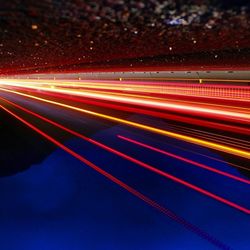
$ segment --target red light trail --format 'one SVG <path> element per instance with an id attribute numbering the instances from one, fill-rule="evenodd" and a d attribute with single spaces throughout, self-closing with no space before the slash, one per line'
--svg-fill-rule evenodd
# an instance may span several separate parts
<path id="1" fill-rule="evenodd" d="M 164 112 L 150 110 L 137 107 L 133 107 L 126 105 L 122 105 L 100 101 L 93 100 L 66 95 L 64 94 L 53 93 L 42 91 L 43 95 L 54 97 L 66 100 L 73 101 L 77 103 L 81 103 L 88 104 L 100 107 L 103 107 L 111 109 L 143 114 L 155 117 L 162 118 L 182 122 L 188 124 L 192 124 L 214 129 L 219 130 L 236 133 L 244 135 L 250 134 L 250 129 L 241 126 L 224 124 L 225 123 L 214 122 L 197 118 L 191 117 L 185 117 L 184 115 L 180 115 L 172 114 Z M 15 89 L 19 91 L 19 88 Z"/>
<path id="2" fill-rule="evenodd" d="M 38 133 L 49 141 L 57 146 L 77 159 L 108 179 L 126 190 L 130 193 L 166 215 L 170 218 L 179 223 L 189 230 L 195 233 L 204 239 L 205 239 L 214 245 L 222 249 L 230 249 L 228 246 L 218 240 L 194 225 L 188 222 L 171 211 L 160 205 L 146 196 L 136 190 L 115 177 L 94 164 L 75 152 L 44 132 L 25 120 L 8 109 L 0 105 L 1 108 L 21 122 L 30 128 Z"/>
<path id="3" fill-rule="evenodd" d="M 60 93 L 94 99 L 128 104 L 135 105 L 147 108 L 153 108 L 166 111 L 172 111 L 208 117 L 211 117 L 217 119 L 221 119 L 230 121 L 234 121 L 246 123 L 250 123 L 250 115 L 247 109 L 241 108 L 237 108 L 223 105 L 213 104 L 204 104 L 200 102 L 198 105 L 192 102 L 182 101 L 180 100 L 176 101 L 165 99 L 148 96 L 140 95 L 132 95 L 128 93 L 127 94 L 123 93 L 114 93 L 110 91 L 108 92 L 103 91 L 101 92 L 95 91 L 83 90 L 79 87 L 76 91 L 73 87 L 73 89 L 66 89 L 56 85 L 57 84 L 51 85 L 51 83 L 42 83 L 38 82 L 34 82 L 26 83 L 25 86 L 26 89 L 30 89 L 42 91 L 46 91 L 54 93 Z M 19 83 L 14 81 L 9 83 L 7 82 L 1 83 L 4 85 L 18 87 L 23 87 L 24 82 Z M 110 84 L 115 88 L 115 84 Z M 122 92 L 127 89 L 124 87 Z M 143 89 L 147 87 L 142 86 Z M 115 89 L 119 91 L 119 88 Z"/>
<path id="4" fill-rule="evenodd" d="M 119 82 L 112 80 L 93 80 L 75 81 L 69 80 L 65 81 L 51 80 L 33 80 L 21 79 L 22 83 L 29 87 L 36 86 L 36 88 L 42 87 L 46 87 L 55 88 L 57 87 L 65 89 L 72 88 L 76 89 L 91 90 L 116 91 L 120 91 L 124 92 L 146 94 L 150 93 L 150 95 L 155 94 L 163 94 L 187 96 L 198 97 L 216 98 L 216 100 L 223 100 L 246 101 L 250 102 L 250 91 L 249 87 L 245 86 L 222 85 L 218 84 L 196 84 L 188 83 L 190 84 L 174 82 L 176 83 L 166 82 L 168 79 L 165 79 L 165 82 L 161 83 L 153 81 L 148 81 L 148 78 L 145 78 L 143 82 L 123 80 Z M 0 80 L 0 84 L 8 84 L 11 86 L 17 86 L 21 84 L 17 79 L 9 80 L 3 79 L 5 80 Z M 214 79 L 213 83 L 214 82 L 224 79 Z M 186 81 L 191 79 L 180 79 Z M 169 79 L 172 80 L 176 81 L 179 79 Z M 138 78 L 142 81 L 144 79 Z M 244 80 L 240 80 L 241 83 Z M 246 82 L 250 82 L 248 79 Z"/>
<path id="5" fill-rule="evenodd" d="M 0 90 L 11 93 L 30 98 L 36 100 L 62 107 L 83 113 L 94 116 L 99 118 L 106 119 L 111 121 L 116 122 L 130 126 L 140 129 L 170 137 L 199 145 L 203 146 L 220 151 L 239 156 L 245 158 L 250 159 L 250 152 L 242 149 L 229 146 L 225 145 L 215 142 L 205 140 L 190 136 L 177 133 L 171 131 L 165 130 L 139 123 L 130 121 L 120 118 L 114 116 L 108 115 L 102 113 L 89 110 L 70 105 L 60 102 L 58 102 L 43 98 L 28 94 L 23 93 L 19 91 L 9 90 L 11 89 L 0 88 Z"/>
<path id="6" fill-rule="evenodd" d="M 157 148 L 146 144 L 138 141 L 121 135 L 117 135 L 117 137 L 126 141 L 137 145 L 154 151 L 165 155 L 179 160 L 190 164 L 207 170 L 233 179 L 247 184 L 249 185 L 250 184 L 250 180 L 244 179 L 219 170 L 208 166 L 204 164 L 200 163 L 197 162 L 171 153 Z"/>
<path id="7" fill-rule="evenodd" d="M 151 171 L 173 181 L 183 185 L 200 193 L 216 200 L 237 209 L 250 215 L 250 210 L 216 195 L 194 185 L 181 179 L 169 174 L 154 167 L 150 165 L 138 160 L 123 153 L 107 146 L 97 141 L 91 139 L 82 135 L 63 126 L 53 121 L 24 108 L 5 99 L 1 98 L 2 100 L 6 101 L 10 104 L 47 122 L 68 132 L 80 138 L 96 145 L 123 158 Z M 250 181 L 234 176 L 225 172 L 223 172 L 196 162 L 171 154 L 171 156 L 179 159 L 180 160 L 185 161 L 196 166 L 204 168 L 208 170 L 225 176 L 245 183 L 250 185 Z M 140 143 L 125 137 L 119 136 L 121 138 L 126 140 L 130 142 L 136 143 L 138 145 L 143 146 L 146 144 L 140 144 Z M 148 148 L 156 150 L 154 148 L 146 145 Z M 164 151 L 165 155 L 167 153 Z"/>

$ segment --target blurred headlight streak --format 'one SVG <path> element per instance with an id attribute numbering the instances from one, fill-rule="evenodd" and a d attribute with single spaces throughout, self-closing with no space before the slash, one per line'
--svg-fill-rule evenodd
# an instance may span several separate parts
<path id="1" fill-rule="evenodd" d="M 11 93 L 34 99 L 40 101 L 58 106 L 80 112 L 100 118 L 109 120 L 115 122 L 134 127 L 140 129 L 170 137 L 188 142 L 227 153 L 245 158 L 250 159 L 250 152 L 242 149 L 207 140 L 202 139 L 166 130 L 136 122 L 131 121 L 117 117 L 94 111 L 67 104 L 62 102 L 59 102 L 44 98 L 39 97 L 33 94 L 26 94 L 19 91 L 11 90 L 11 86 L 5 88 L 0 88 L 0 90 Z M 242 121 L 242 119 L 249 124 L 249 115 L 245 109 L 244 113 L 231 112 L 229 111 L 230 114 L 234 114 L 235 116 L 234 118 Z M 218 112 L 222 115 L 226 114 L 222 111 Z M 36 95 L 36 89 L 31 89 Z M 212 109 L 208 111 L 213 115 Z M 191 107 L 188 108 L 191 110 Z"/>

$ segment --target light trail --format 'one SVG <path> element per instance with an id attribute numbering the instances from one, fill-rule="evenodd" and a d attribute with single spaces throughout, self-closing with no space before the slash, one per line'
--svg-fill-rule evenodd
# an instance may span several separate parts
<path id="1" fill-rule="evenodd" d="M 206 165 L 177 155 L 160 149 L 149 145 L 138 141 L 121 135 L 117 135 L 117 137 L 121 139 L 134 144 L 151 150 L 162 154 L 176 159 L 182 161 L 200 168 L 205 169 L 212 172 L 216 173 L 241 182 L 246 184 L 250 185 L 250 180 L 245 179 L 240 177 L 235 176 L 226 172 L 216 169 Z"/>
<path id="2" fill-rule="evenodd" d="M 151 77 L 147 78 L 133 77 L 126 77 L 126 79 L 137 80 L 148 80 L 146 79 L 153 80 L 164 80 L 164 81 L 168 80 L 177 81 L 198 81 L 198 84 L 201 79 L 203 83 L 205 81 L 210 82 L 222 82 L 245 83 L 249 83 L 250 81 L 250 80 L 246 79 L 230 79 L 212 78 L 164 78 L 166 77 L 162 78 L 159 77 L 155 78 Z"/>
<path id="3" fill-rule="evenodd" d="M 120 110 L 123 111 L 136 113 L 149 115 L 154 117 L 167 119 L 175 121 L 183 122 L 189 124 L 197 125 L 214 129 L 219 130 L 231 132 L 245 135 L 249 135 L 250 133 L 250 129 L 240 126 L 224 124 L 216 122 L 209 121 L 201 119 L 188 117 L 177 115 L 160 112 L 136 107 L 132 107 L 125 105 L 121 105 L 117 104 L 109 103 L 93 100 L 91 100 L 83 98 L 79 98 L 67 95 L 60 94 L 47 92 L 42 92 L 44 95 L 72 101 L 80 103 L 88 104 L 96 106 L 105 107 L 116 110 Z"/>
<path id="4" fill-rule="evenodd" d="M 217 139 L 219 135 L 220 139 L 221 140 L 228 141 L 232 141 L 232 140 L 236 143 L 243 146 L 247 144 L 247 145 L 250 144 L 250 142 L 246 141 L 247 140 L 237 138 L 233 138 L 229 136 L 219 134 L 215 134 L 210 132 L 207 132 L 203 130 L 191 128 L 187 128 L 179 125 L 175 125 L 171 124 L 171 127 L 173 127 L 177 129 L 178 130 L 180 129 L 184 131 L 184 130 L 188 132 L 192 131 L 194 134 L 198 134 L 202 133 L 209 137 L 214 138 L 212 137 L 217 137 Z M 250 131 L 249 129 L 249 133 L 250 135 Z"/>
<path id="5" fill-rule="evenodd" d="M 148 111 L 150 112 L 145 112 L 148 110 L 143 110 L 135 108 L 130 108 L 122 106 L 119 106 L 111 104 L 101 103 L 94 101 L 87 101 L 82 99 L 78 99 L 73 97 L 57 95 L 55 97 L 67 99 L 68 100 L 86 103 L 103 107 L 108 107 L 114 109 L 136 113 L 138 113 L 150 115 L 164 118 L 172 119 L 184 122 L 189 122 L 190 118 L 186 117 L 183 118 L 188 119 L 188 121 L 179 119 L 183 117 L 172 115 L 164 114 L 158 113 L 155 115 L 154 112 Z M 190 150 L 182 147 L 171 144 L 171 145 L 166 142 L 164 143 L 172 147 L 177 148 L 183 151 L 189 152 L 195 155 L 198 155 L 214 161 L 224 163 L 231 166 L 248 171 L 250 171 L 248 168 L 223 160 L 203 154 L 199 153 L 200 152 Z M 220 129 L 220 128 L 230 132 L 239 133 L 246 135 L 250 135 L 250 129 L 242 128 L 243 127 L 230 126 L 218 123 L 212 123 L 210 127 Z M 199 121 L 199 126 L 202 121 L 202 120 L 196 120 L 192 118 L 191 119 L 192 123 L 197 125 L 198 121 Z M 208 123 L 210 126 L 210 122 L 206 121 L 205 120 L 204 125 Z M 51 96 L 49 92 L 44 94 Z M 219 126 L 223 126 L 222 128 Z"/>
<path id="6" fill-rule="evenodd" d="M 7 92 L 12 93 L 29 98 L 47 103 L 66 108 L 83 113 L 94 116 L 100 118 L 105 119 L 127 125 L 136 128 L 148 131 L 170 137 L 199 145 L 227 153 L 239 156 L 245 158 L 250 159 L 250 152 L 232 147 L 204 140 L 189 136 L 180 134 L 165 130 L 150 126 L 134 122 L 108 115 L 73 106 L 58 102 L 38 97 L 33 95 L 25 94 L 20 92 L 2 88 L 0 90 Z"/>
<path id="7" fill-rule="evenodd" d="M 66 81 L 65 83 L 57 82 L 50 82 L 44 81 L 40 83 L 41 80 L 27 82 L 22 80 L 14 80 L 10 81 L 4 80 L 0 80 L 0 84 L 4 86 L 4 85 L 13 87 L 32 88 L 37 90 L 41 90 L 45 87 L 47 91 L 54 91 L 52 92 L 61 91 L 70 91 L 69 88 L 78 93 L 83 92 L 80 86 L 84 83 L 76 85 L 74 83 Z M 127 85 L 129 87 L 131 83 L 124 85 L 123 83 L 121 88 L 117 87 L 118 84 L 116 82 L 112 82 L 107 85 L 112 86 L 113 90 L 117 90 L 119 95 L 127 97 L 142 97 L 148 99 L 164 100 L 167 98 L 155 98 L 157 97 L 152 98 L 151 95 L 144 96 L 142 95 L 126 94 Z M 217 103 L 212 105 L 215 107 L 218 107 L 236 109 L 236 107 L 221 105 L 218 104 L 219 96 L 216 99 Z M 83 84 L 85 85 L 90 86 L 94 84 L 94 87 L 88 87 L 88 89 L 95 89 L 98 84 L 97 82 L 88 82 Z M 244 87 L 241 91 L 246 95 L 248 94 L 250 99 L 250 88 Z M 96 93 L 117 94 L 117 92 L 93 91 L 89 93 Z M 181 103 L 185 103 L 186 105 L 191 104 L 197 104 L 197 102 L 185 101 L 182 100 Z M 247 97 L 242 94 L 240 100 L 246 102 L 247 102 Z M 224 87 L 222 93 L 226 92 L 228 88 L 232 88 L 231 86 L 227 86 L 227 88 Z M 141 88 L 145 89 L 148 87 L 143 85 L 145 84 L 140 84 Z M 186 85 L 188 84 L 181 84 L 181 88 L 187 88 Z M 207 103 L 203 103 L 199 100 L 199 104 L 210 105 Z M 237 87 L 236 89 L 232 89 L 229 93 L 238 90 Z M 207 89 L 207 86 L 202 86 L 201 89 Z M 240 110 L 245 110 L 241 105 Z M 61 85 L 65 87 L 60 90 Z M 194 95 L 194 97 L 201 97 L 198 95 Z M 168 89 L 171 88 L 168 86 L 164 86 Z M 88 91 L 85 89 L 83 94 Z M 232 97 L 228 100 L 232 101 Z M 154 85 L 155 87 L 155 83 L 151 83 Z M 179 102 L 176 99 L 175 102 Z M 76 86 L 79 86 L 77 89 Z"/>
<path id="8" fill-rule="evenodd" d="M 3 98 L 0 98 L 5 101 L 6 101 L 10 104 L 24 111 L 57 127 L 78 137 L 91 143 L 104 149 L 121 157 L 142 167 L 155 173 L 173 181 L 183 185 L 198 192 L 202 194 L 218 201 L 248 214 L 250 214 L 250 210 L 239 205 L 235 203 L 207 191 L 181 179 L 169 174 L 154 167 L 141 161 L 134 158 L 114 149 L 97 141 L 91 139 L 78 133 L 59 124 L 51 120 L 33 112 L 22 107 L 7 100 Z M 244 179 L 240 178 L 237 177 L 221 171 L 216 173 L 218 174 L 222 174 L 227 177 L 246 183 Z M 207 167 L 207 171 L 208 169 L 210 167 Z M 237 178 L 232 178 L 235 177 Z"/>
<path id="9" fill-rule="evenodd" d="M 138 105 L 149 108 L 154 108 L 163 110 L 167 110 L 179 112 L 208 117 L 219 119 L 226 119 L 230 121 L 242 122 L 250 124 L 250 114 L 248 109 L 234 110 L 233 111 L 234 107 L 230 107 L 232 108 L 222 106 L 219 108 L 215 106 L 217 105 L 209 106 L 199 103 L 199 106 L 186 102 L 182 101 L 178 101 L 158 100 L 154 98 L 146 96 L 135 96 L 121 93 L 117 94 L 106 92 L 107 93 L 85 91 L 64 89 L 55 88 L 47 87 L 41 87 L 33 83 L 24 87 L 35 90 L 40 90 L 52 92 L 78 96 L 96 99 L 115 102 L 126 104 Z M 15 86 L 20 87 L 20 84 L 13 84 L 9 86 Z"/>
<path id="10" fill-rule="evenodd" d="M 136 94 L 126 93 L 128 89 L 132 89 L 125 86 L 131 86 L 126 84 L 122 88 L 118 88 L 116 83 L 108 84 L 112 86 L 113 91 L 101 91 L 96 89 L 96 82 L 88 83 L 89 84 L 95 84 L 94 87 L 84 87 L 84 88 L 80 86 L 76 88 L 76 86 L 74 83 L 70 84 L 70 82 L 60 83 L 49 82 L 49 83 L 45 82 L 39 85 L 40 80 L 37 82 L 28 82 L 28 83 L 21 81 L 21 83 L 17 82 L 10 83 L 0 80 L 0 84 L 4 86 L 16 87 L 39 90 L 39 91 L 44 90 L 53 92 L 62 91 L 70 91 L 81 94 L 84 94 L 88 92 L 94 94 L 111 94 L 115 96 L 132 97 L 139 98 L 144 97 L 142 98 L 161 101 L 168 100 L 172 100 L 163 96 L 159 97 L 152 94 L 152 90 L 146 93 L 139 94 L 141 95 Z M 198 104 L 203 105 L 220 108 L 228 108 L 241 111 L 248 110 L 247 108 L 242 107 L 242 102 L 240 107 L 218 104 L 218 100 L 220 100 L 220 97 L 216 97 L 217 102 L 212 104 L 208 103 L 204 103 L 199 100 Z M 187 101 L 175 99 L 174 100 L 176 103 L 188 105 L 197 105 L 197 100 L 196 102 L 192 101 Z M 248 103 L 247 98 L 242 97 L 236 101 L 240 101 Z M 147 86 L 143 87 L 143 84 L 141 84 L 143 89 L 147 88 Z M 245 94 L 248 89 L 243 89 Z M 191 97 L 199 97 L 201 96 L 195 95 Z M 250 97 L 250 87 L 249 89 L 249 95 Z M 232 101 L 233 99 L 231 98 L 228 100 Z M 169 89 L 169 87 L 166 88 Z M 150 93 L 150 95 L 147 94 Z"/>
<path id="11" fill-rule="evenodd" d="M 38 87 L 43 86 L 71 88 L 78 88 L 106 90 L 114 90 L 143 93 L 166 94 L 170 94 L 188 96 L 215 98 L 221 100 L 225 100 L 250 101 L 250 88 L 246 86 L 218 85 L 220 84 L 201 84 L 203 85 L 181 83 L 177 82 L 151 82 L 147 81 L 143 82 L 122 80 L 122 82 L 118 81 L 111 80 L 107 81 L 95 80 L 83 80 L 79 81 L 61 80 L 41 80 L 13 79 L 3 79 L 5 80 L 0 80 L 0 84 L 17 84 L 19 83 L 27 85 L 34 84 Z"/>
<path id="12" fill-rule="evenodd" d="M 163 143 L 174 148 L 176 148 L 182 150 L 182 151 L 191 153 L 195 155 L 198 155 L 203 157 L 214 161 L 217 162 L 223 163 L 231 166 L 234 167 L 248 171 L 250 171 L 250 168 L 248 168 L 235 164 L 232 163 L 224 160 L 220 159 L 204 154 L 200 153 L 196 151 L 185 148 L 178 146 L 176 146 L 176 145 L 165 142 Z"/>
<path id="13" fill-rule="evenodd" d="M 247 141 L 241 142 L 237 142 L 237 139 L 235 142 L 234 138 L 228 137 L 228 139 L 222 138 L 224 137 L 218 134 L 208 135 L 204 132 L 202 130 L 194 131 L 192 129 L 183 127 L 179 127 L 177 128 L 173 125 L 169 126 L 171 127 L 170 130 L 177 133 L 182 133 L 183 135 L 187 135 L 203 139 L 204 140 L 215 141 L 219 141 L 225 145 L 228 145 L 242 149 L 248 150 L 250 147 L 248 142 Z"/>
<path id="14" fill-rule="evenodd" d="M 249 106 L 250 102 L 246 99 L 240 99 L 241 101 L 240 106 L 232 106 L 228 104 L 227 105 L 223 104 L 219 104 L 220 98 L 216 96 L 216 103 L 212 102 L 203 102 L 203 99 L 208 99 L 196 95 L 191 97 L 198 97 L 200 101 L 180 100 L 178 98 L 172 99 L 168 98 L 165 94 L 164 96 L 153 95 L 152 92 L 137 94 L 139 93 L 127 93 L 126 88 L 119 90 L 116 89 L 111 91 L 95 90 L 97 89 L 91 90 L 86 90 L 85 88 L 81 88 L 77 89 L 69 85 L 67 88 L 61 88 L 54 85 L 53 86 L 49 85 L 46 87 L 40 86 L 42 87 L 37 87 L 37 84 L 29 86 L 30 85 L 25 85 L 25 87 L 21 84 L 22 85 L 16 85 L 16 87 L 24 88 L 30 88 L 35 90 L 52 92 L 56 93 L 56 92 L 60 93 L 60 90 L 64 94 L 69 94 L 77 96 L 82 96 L 90 98 L 98 99 L 102 100 L 109 97 L 114 98 L 114 101 L 116 101 L 117 97 L 122 98 L 128 98 L 138 100 L 138 99 L 148 101 L 154 102 L 162 104 L 166 103 L 170 105 L 186 106 L 195 107 L 201 107 L 206 109 L 210 109 L 222 111 L 236 112 L 249 114 L 249 110 L 248 107 L 242 107 L 242 104 L 245 103 Z M 8 85 L 12 87 L 15 87 L 15 85 Z M 231 101 L 233 99 L 228 99 Z"/>
<path id="15" fill-rule="evenodd" d="M 3 106 L 0 104 L 0 108 L 1 108 L 21 122 L 33 130 L 38 133 L 49 141 L 63 150 L 72 156 L 88 166 L 111 181 L 115 183 L 119 186 L 126 190 L 133 195 L 145 202 L 152 207 L 158 210 L 173 220 L 184 226 L 184 227 L 193 232 L 204 239 L 208 241 L 212 244 L 222 249 L 229 249 L 231 248 L 221 242 L 217 239 L 211 236 L 196 226 L 188 222 L 184 219 L 178 216 L 170 210 L 158 204 L 158 203 L 144 195 L 112 175 L 86 159 L 61 143 L 55 139 L 33 125 Z"/>

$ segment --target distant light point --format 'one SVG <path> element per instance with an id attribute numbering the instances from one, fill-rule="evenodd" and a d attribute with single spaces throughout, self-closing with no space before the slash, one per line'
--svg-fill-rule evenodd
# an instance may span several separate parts
<path id="1" fill-rule="evenodd" d="M 37 30 L 38 28 L 39 27 L 35 24 L 32 24 L 31 26 L 32 30 Z"/>

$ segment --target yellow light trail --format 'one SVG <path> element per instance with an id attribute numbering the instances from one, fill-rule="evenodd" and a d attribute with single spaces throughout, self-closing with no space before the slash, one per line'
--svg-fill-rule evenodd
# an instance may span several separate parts
<path id="1" fill-rule="evenodd" d="M 0 88 L 0 90 L 7 92 L 12 93 L 29 98 L 47 103 L 66 108 L 73 110 L 90 115 L 100 118 L 105 119 L 127 125 L 133 127 L 151 132 L 170 137 L 176 139 L 181 140 L 201 146 L 202 146 L 227 153 L 242 157 L 250 160 L 250 152 L 232 147 L 204 140 L 189 136 L 157 128 L 139 123 L 134 122 L 123 119 L 108 115 L 88 110 L 62 103 L 50 100 L 32 95 L 23 93 L 16 91 L 3 88 Z"/>
<path id="2" fill-rule="evenodd" d="M 205 85 L 200 86 L 200 85 L 177 83 L 164 83 L 164 85 L 157 83 L 143 82 L 145 83 L 125 82 L 121 84 L 113 81 L 109 82 L 91 81 L 71 81 L 45 80 L 41 80 L 11 79 L 0 80 L 0 83 L 5 84 L 18 84 L 18 81 L 27 86 L 31 85 L 30 84 L 42 87 L 44 84 L 51 87 L 62 87 L 66 88 L 70 87 L 79 88 L 93 89 L 106 90 L 117 90 L 129 92 L 164 94 L 168 94 L 186 96 L 195 96 L 204 97 L 212 99 L 218 98 L 224 100 L 229 100 L 227 99 L 247 102 L 245 101 L 250 101 L 250 88 L 244 87 L 241 86 L 241 89 L 235 88 L 235 86 L 231 86 Z"/>
<path id="3" fill-rule="evenodd" d="M 129 83 L 124 84 L 120 84 L 116 82 L 98 82 L 94 81 L 90 82 L 86 81 L 68 81 L 35 80 L 13 79 L 12 80 L 4 79 L 5 80 L 0 80 L 0 84 L 3 85 L 30 88 L 42 90 L 44 87 L 49 89 L 43 89 L 49 91 L 75 91 L 75 95 L 83 94 L 89 92 L 89 93 L 106 94 L 110 95 L 140 98 L 150 99 L 156 101 L 168 101 L 169 104 L 173 103 L 173 100 L 161 97 L 149 96 L 144 94 L 152 93 L 161 94 L 168 94 L 170 89 L 174 87 L 175 91 L 170 93 L 185 96 L 206 97 L 212 98 L 218 100 L 234 100 L 241 101 L 246 102 L 250 101 L 250 88 L 240 89 L 245 92 L 243 96 L 242 93 L 238 93 L 239 97 L 235 99 L 233 99 L 231 95 L 226 98 L 221 98 L 222 92 L 220 90 L 215 96 L 211 97 L 211 92 L 209 88 L 202 87 L 207 95 L 201 95 L 200 90 L 196 93 L 190 94 L 187 93 L 190 91 L 194 92 L 194 88 L 185 86 L 188 84 L 182 84 L 179 86 L 169 86 L 169 83 L 163 86 L 158 86 L 154 83 L 150 85 L 139 84 Z M 248 108 L 217 104 L 219 103 L 204 103 L 199 100 L 199 106 L 204 105 L 207 107 L 223 109 L 237 110 L 244 113 L 245 110 L 249 110 Z M 174 100 L 175 103 L 182 105 L 197 105 L 197 100 L 195 103 L 194 101 Z M 237 90 L 233 89 L 228 92 L 231 94 L 239 91 Z M 131 90 L 141 94 L 132 94 L 127 90 Z M 121 91 L 119 93 L 110 91 L 108 92 L 103 90 Z M 181 95 L 180 93 L 184 88 L 184 91 Z M 225 86 L 222 93 L 225 93 Z M 70 88 L 75 90 L 67 90 Z M 164 92 L 160 91 L 164 88 Z M 77 91 L 74 89 L 78 88 Z"/>
<path id="4" fill-rule="evenodd" d="M 235 119 L 238 121 L 250 122 L 250 116 L 249 112 L 246 112 L 244 108 L 239 110 L 232 111 L 231 109 L 235 109 L 234 107 L 224 106 L 219 107 L 215 107 L 219 105 L 204 105 L 198 104 L 200 106 L 194 105 L 190 102 L 171 102 L 167 100 L 141 96 L 135 95 L 116 93 L 90 91 L 73 90 L 56 88 L 46 87 L 41 86 L 41 84 L 32 83 L 24 86 L 22 81 L 22 85 L 14 82 L 11 84 L 6 83 L 7 86 L 15 86 L 28 88 L 32 89 L 72 95 L 90 98 L 98 99 L 123 103 L 127 104 L 131 104 L 143 106 L 151 108 L 158 108 L 167 110 L 171 110 L 189 112 L 200 114 L 206 114 L 214 116 L 216 115 L 222 117 L 226 118 Z M 48 83 L 45 84 L 48 85 Z"/>

